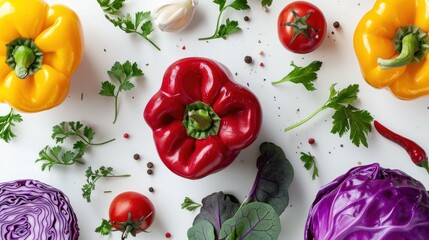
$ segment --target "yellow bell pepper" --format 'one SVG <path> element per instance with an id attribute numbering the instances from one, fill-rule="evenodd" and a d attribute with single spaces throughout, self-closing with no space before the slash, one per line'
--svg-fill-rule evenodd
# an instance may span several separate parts
<path id="1" fill-rule="evenodd" d="M 50 6 L 42 0 L 0 0 L 0 102 L 7 102 L 11 107 L 24 112 L 39 112 L 57 106 L 68 96 L 71 75 L 79 66 L 83 52 L 83 32 L 78 16 L 70 8 L 60 5 L 54 5 Z"/>
<path id="2" fill-rule="evenodd" d="M 427 34 L 429 31 L 429 0 L 377 0 L 371 10 L 364 15 L 362 19 L 358 22 L 354 35 L 354 48 L 361 70 L 364 79 L 371 85 L 376 88 L 383 88 L 388 87 L 395 96 L 400 99 L 409 100 L 414 99 L 429 94 L 429 64 L 427 53 L 429 47 Z"/>

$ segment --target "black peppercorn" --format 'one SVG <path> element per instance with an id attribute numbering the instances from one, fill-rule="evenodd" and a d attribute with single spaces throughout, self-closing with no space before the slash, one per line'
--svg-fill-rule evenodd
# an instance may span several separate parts
<path id="1" fill-rule="evenodd" d="M 148 169 L 147 172 L 148 175 L 152 175 L 153 174 L 153 170 L 152 169 Z"/>
<path id="2" fill-rule="evenodd" d="M 133 155 L 134 160 L 139 160 L 140 159 L 140 155 L 136 153 L 136 154 Z"/>
<path id="3" fill-rule="evenodd" d="M 335 28 L 339 28 L 340 27 L 340 23 L 337 21 L 336 20 L 333 24 L 334 29 Z"/>
<path id="4" fill-rule="evenodd" d="M 153 187 L 149 187 L 148 191 L 149 189 L 149 192 L 154 192 L 154 188 Z"/>
<path id="5" fill-rule="evenodd" d="M 148 168 L 153 168 L 154 164 L 152 162 L 148 162 L 147 165 Z"/>
<path id="6" fill-rule="evenodd" d="M 245 16 L 244 19 L 244 21 L 248 22 L 249 20 L 250 22 L 250 18 L 247 16 Z"/>
<path id="7" fill-rule="evenodd" d="M 253 60 L 251 56 L 245 56 L 244 60 L 246 64 L 247 63 L 248 64 L 252 63 Z"/>

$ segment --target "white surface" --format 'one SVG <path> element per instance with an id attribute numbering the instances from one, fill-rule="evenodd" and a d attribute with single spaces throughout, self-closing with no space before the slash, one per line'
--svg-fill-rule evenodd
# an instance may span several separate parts
<path id="1" fill-rule="evenodd" d="M 295 169 L 295 177 L 290 190 L 290 205 L 281 216 L 282 228 L 280 239 L 302 240 L 307 212 L 319 187 L 361 162 L 363 164 L 378 162 L 384 167 L 401 169 L 429 186 L 427 173 L 413 164 L 404 150 L 383 138 L 374 131 L 368 136 L 369 148 L 353 146 L 347 136 L 341 138 L 330 133 L 332 112 L 328 110 L 321 113 L 308 123 L 290 132 L 283 132 L 283 128 L 305 117 L 317 108 L 328 98 L 330 84 L 337 83 L 341 89 L 352 83 L 360 84 L 360 99 L 357 105 L 371 112 L 373 116 L 391 128 L 409 137 L 429 149 L 428 138 L 429 126 L 427 122 L 429 113 L 427 97 L 412 101 L 399 101 L 386 90 L 375 90 L 363 81 L 353 49 L 352 38 L 355 26 L 363 14 L 372 7 L 373 1 L 310 1 L 322 8 L 328 23 L 328 34 L 322 46 L 313 53 L 302 55 L 294 54 L 283 48 L 277 38 L 276 23 L 278 14 L 288 1 L 275 0 L 269 12 L 262 11 L 258 1 L 248 1 L 252 9 L 248 11 L 226 10 L 223 17 L 238 20 L 243 31 L 232 35 L 226 40 L 198 41 L 197 38 L 213 34 L 219 6 L 208 0 L 200 1 L 194 20 L 183 33 L 164 33 L 157 29 L 149 36 L 162 48 L 159 52 L 138 36 L 126 34 L 106 20 L 96 0 L 48 0 L 49 3 L 62 3 L 74 9 L 81 19 L 85 37 L 85 51 L 81 65 L 74 75 L 69 96 L 63 104 L 51 110 L 35 114 L 23 114 L 24 121 L 15 128 L 18 137 L 8 144 L 0 141 L 0 182 L 24 178 L 37 179 L 61 189 L 68 195 L 79 219 L 81 239 L 119 239 L 119 232 L 107 237 L 99 236 L 94 230 L 103 218 L 107 218 L 110 201 L 119 193 L 129 190 L 142 192 L 152 200 L 156 208 L 156 219 L 148 234 L 140 234 L 135 239 L 160 240 L 167 231 L 172 234 L 172 239 L 186 239 L 186 233 L 196 214 L 180 209 L 180 204 L 186 195 L 197 201 L 217 190 L 232 193 L 242 201 L 250 190 L 256 171 L 255 161 L 259 155 L 258 146 L 265 141 L 271 141 L 282 147 Z M 240 154 L 235 162 L 225 170 L 201 180 L 194 181 L 181 178 L 170 172 L 159 159 L 154 146 L 151 131 L 143 119 L 142 112 L 149 99 L 159 89 L 164 69 L 174 61 L 187 56 L 208 57 L 224 63 L 235 75 L 237 82 L 250 88 L 258 97 L 263 107 L 263 125 L 258 139 Z M 39 164 L 34 163 L 42 147 L 55 144 L 50 138 L 52 126 L 61 122 L 78 120 L 92 127 L 96 133 L 95 140 L 102 141 L 116 137 L 115 142 L 99 147 L 91 147 L 85 155 L 86 166 L 55 167 L 49 172 L 42 172 Z M 109 79 L 106 72 L 117 61 L 124 62 L 125 60 L 136 61 L 146 76 L 135 81 L 136 89 L 120 95 L 120 111 L 117 123 L 113 125 L 113 99 L 98 95 L 102 81 Z M 293 60 L 297 64 L 303 66 L 314 60 L 321 60 L 323 65 L 316 83 L 317 91 L 307 92 L 302 85 L 285 84 L 273 87 L 270 82 L 280 79 L 292 69 L 289 63 Z M 96 168 L 102 165 L 114 167 L 116 173 L 131 173 L 131 178 L 100 180 L 97 185 L 90 204 L 81 197 L 81 188 L 85 181 L 85 171 L 88 166 Z M 316 180 L 311 180 L 311 172 L 305 170 L 299 158 L 300 151 L 311 152 L 316 158 L 321 176 Z M 160 2 L 129 0 L 126 4 L 125 11 L 151 10 Z M 150 176 L 146 174 L 146 164 L 149 160 L 155 163 L 154 174 Z M 252 56 L 255 62 L 249 66 L 243 60 L 246 55 Z M 5 114 L 9 109 L 7 105 L 0 105 L 0 114 Z M 338 20 L 342 27 L 335 30 L 331 24 Z M 134 153 L 139 153 L 143 160 L 137 161 L 133 160 Z M 306 142 L 311 137 L 316 139 L 316 145 L 310 145 Z M 245 15 L 250 16 L 251 22 L 242 21 Z M 122 137 L 123 133 L 130 133 L 129 140 Z M 154 187 L 155 193 L 148 192 L 148 187 Z M 108 189 L 113 193 L 102 193 Z M 259 67 L 261 61 L 266 67 Z"/>

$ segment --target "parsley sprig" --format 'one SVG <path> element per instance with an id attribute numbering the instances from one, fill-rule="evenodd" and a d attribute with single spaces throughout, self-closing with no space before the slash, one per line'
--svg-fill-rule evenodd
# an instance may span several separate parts
<path id="1" fill-rule="evenodd" d="M 201 204 L 195 202 L 191 199 L 189 197 L 185 197 L 184 201 L 181 205 L 181 208 L 184 209 L 185 209 L 189 211 L 193 211 L 202 206 Z"/>
<path id="2" fill-rule="evenodd" d="M 154 30 L 153 24 L 151 20 L 151 11 L 141 11 L 134 13 L 134 16 L 129 13 L 122 15 L 120 11 L 125 1 L 126 0 L 97 0 L 104 13 L 106 18 L 116 27 L 118 27 L 122 30 L 127 33 L 134 33 L 140 36 L 150 43 L 154 47 L 158 50 L 162 50 L 148 37 Z"/>
<path id="3" fill-rule="evenodd" d="M 109 220 L 105 219 L 102 219 L 101 225 L 96 228 L 95 231 L 95 232 L 100 233 L 100 234 L 105 236 L 110 234 L 113 229 L 113 227 Z"/>
<path id="4" fill-rule="evenodd" d="M 97 181 L 102 178 L 109 178 L 124 177 L 128 177 L 132 176 L 130 174 L 126 174 L 118 175 L 113 174 L 113 169 L 114 168 L 110 167 L 101 166 L 100 168 L 93 171 L 91 167 L 88 167 L 85 174 L 86 178 L 86 183 L 83 185 L 82 190 L 82 195 L 84 199 L 88 202 L 91 202 L 91 194 L 94 189 L 95 191 L 96 183 Z"/>
<path id="5" fill-rule="evenodd" d="M 261 4 L 263 7 L 267 7 L 271 6 L 272 2 L 274 1 L 272 0 L 261 0 Z"/>
<path id="6" fill-rule="evenodd" d="M 90 146 L 104 145 L 115 140 L 115 138 L 104 142 L 94 143 L 93 141 L 95 133 L 91 127 L 86 126 L 79 121 L 74 121 L 66 122 L 64 121 L 52 128 L 52 133 L 51 138 L 58 144 L 63 144 L 66 139 L 75 140 L 73 144 L 73 150 L 67 150 L 66 147 L 59 145 L 53 147 L 47 146 L 39 152 L 39 157 L 35 162 L 42 162 L 41 168 L 43 172 L 46 169 L 51 170 L 52 167 L 56 165 L 63 165 L 84 164 L 83 157 L 86 150 Z"/>
<path id="7" fill-rule="evenodd" d="M 336 110 L 332 116 L 333 120 L 333 126 L 330 132 L 334 134 L 338 133 L 341 138 L 345 133 L 350 131 L 350 139 L 352 143 L 359 147 L 361 144 L 368 148 L 368 145 L 366 135 L 372 130 L 371 123 L 374 119 L 368 111 L 359 109 L 350 104 L 358 99 L 359 85 L 357 84 L 353 84 L 340 91 L 335 90 L 335 84 L 332 84 L 330 88 L 330 94 L 328 100 L 318 109 L 307 117 L 297 123 L 285 128 L 285 132 L 297 127 L 307 122 L 320 112 L 329 108 Z"/>
<path id="8" fill-rule="evenodd" d="M 20 114 L 16 114 L 12 108 L 11 108 L 8 114 L 3 116 L 0 116 L 0 138 L 4 140 L 5 142 L 9 143 L 11 139 L 16 137 L 16 134 L 12 131 L 12 127 L 16 125 L 15 124 L 23 121 L 22 117 Z"/>
<path id="9" fill-rule="evenodd" d="M 309 170 L 313 169 L 312 174 L 312 178 L 313 180 L 320 175 L 318 175 L 318 170 L 317 166 L 315 162 L 315 158 L 312 154 L 308 152 L 308 153 L 301 152 L 300 155 L 301 153 L 300 159 L 304 164 L 305 169 Z"/>
<path id="10" fill-rule="evenodd" d="M 315 85 L 314 87 L 314 82 L 317 78 L 317 73 L 320 69 L 322 65 L 322 61 L 315 61 L 311 62 L 308 66 L 302 67 L 298 66 L 292 61 L 290 65 L 295 68 L 290 72 L 285 76 L 285 77 L 278 81 L 272 82 L 273 85 L 275 85 L 286 82 L 291 82 L 297 84 L 302 84 L 308 91 L 312 91 L 316 90 Z"/>
<path id="11" fill-rule="evenodd" d="M 101 91 L 100 89 L 99 95 L 109 97 L 113 97 L 115 101 L 114 104 L 114 118 L 113 123 L 115 123 L 117 119 L 118 115 L 119 107 L 118 101 L 120 92 L 124 91 L 128 91 L 134 88 L 135 86 L 130 80 L 135 77 L 140 77 L 144 75 L 142 71 L 136 63 L 131 64 L 131 62 L 127 61 L 122 64 L 116 61 L 111 68 L 112 69 L 107 72 L 110 77 L 117 81 L 118 86 L 116 86 L 112 83 L 108 81 L 102 82 Z"/>
<path id="12" fill-rule="evenodd" d="M 239 26 L 238 21 L 232 20 L 228 18 L 227 18 L 225 23 L 224 24 L 220 24 L 221 17 L 225 10 L 229 8 L 232 8 L 236 10 L 245 10 L 250 9 L 250 7 L 247 2 L 247 0 L 236 0 L 229 4 L 227 4 L 227 0 L 213 0 L 214 3 L 219 5 L 219 13 L 216 24 L 216 28 L 215 31 L 213 35 L 208 37 L 199 38 L 199 40 L 208 40 L 220 38 L 225 39 L 231 34 L 240 31 L 241 29 Z"/>

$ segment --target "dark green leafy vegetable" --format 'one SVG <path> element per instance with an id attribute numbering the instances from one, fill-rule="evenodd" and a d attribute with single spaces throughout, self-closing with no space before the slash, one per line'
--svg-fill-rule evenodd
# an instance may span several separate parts
<path id="1" fill-rule="evenodd" d="M 310 170 L 313 168 L 312 177 L 313 180 L 320 175 L 318 175 L 318 170 L 317 166 L 315 162 L 315 158 L 311 153 L 307 153 L 301 152 L 301 156 L 300 159 L 304 164 L 305 169 Z"/>
<path id="2" fill-rule="evenodd" d="M 88 167 L 85 175 L 87 179 L 86 178 L 86 183 L 83 185 L 82 190 L 82 195 L 84 199 L 88 202 L 92 201 L 91 200 L 91 194 L 94 189 L 95 191 L 96 182 L 101 178 L 105 178 L 124 177 L 128 177 L 132 175 L 128 174 L 118 175 L 113 174 L 113 168 L 111 167 L 107 167 L 101 166 L 100 168 L 94 171 L 93 172 L 91 167 Z"/>
<path id="3" fill-rule="evenodd" d="M 251 202 L 253 203 L 244 204 L 231 219 L 227 220 L 223 225 L 219 237 L 221 239 L 243 239 L 250 240 L 273 239 L 278 239 L 281 229 L 280 219 L 276 212 L 269 204 L 257 202 Z"/>
<path id="4" fill-rule="evenodd" d="M 250 7 L 247 2 L 247 0 L 236 0 L 227 5 L 227 0 L 213 0 L 214 3 L 219 5 L 219 13 L 214 34 L 211 36 L 207 37 L 199 38 L 199 40 L 208 40 L 220 38 L 225 39 L 231 34 L 237 32 L 241 30 L 237 21 L 228 19 L 227 17 L 225 24 L 220 24 L 220 20 L 223 13 L 226 9 L 231 8 L 235 9 L 236 10 L 245 10 L 250 9 Z"/>
<path id="5" fill-rule="evenodd" d="M 205 220 L 200 220 L 202 221 L 197 222 L 194 226 L 189 229 L 188 230 L 187 234 L 188 238 L 188 240 L 214 240 L 216 239 L 214 230 L 213 225 L 209 222 Z"/>
<path id="6" fill-rule="evenodd" d="M 328 99 L 321 107 L 304 119 L 286 128 L 285 131 L 288 131 L 297 127 L 307 122 L 308 121 L 320 112 L 328 108 L 334 109 L 335 111 L 332 117 L 333 119 L 333 126 L 330 132 L 334 134 L 338 133 L 341 138 L 345 133 L 350 131 L 350 139 L 352 143 L 359 147 L 361 144 L 368 148 L 368 145 L 366 135 L 372 130 L 371 123 L 373 118 L 368 111 L 359 109 L 350 104 L 358 99 L 359 85 L 357 84 L 349 85 L 348 87 L 339 91 L 334 90 L 336 84 L 332 84 L 330 88 L 330 94 Z"/>
<path id="7" fill-rule="evenodd" d="M 13 109 L 11 108 L 9 113 L 8 114 L 4 116 L 0 116 L 0 138 L 4 140 L 4 141 L 8 143 L 11 139 L 16 137 L 16 134 L 12 131 L 12 127 L 16 125 L 14 124 L 17 123 L 24 121 L 23 120 L 20 114 L 15 114 Z"/>
<path id="8" fill-rule="evenodd" d="M 294 64 L 294 62 L 290 62 L 292 67 L 293 65 L 294 69 L 282 79 L 278 81 L 271 83 L 274 85 L 286 82 L 291 82 L 297 84 L 303 84 L 305 88 L 309 91 L 313 91 L 317 89 L 315 88 L 314 84 L 314 81 L 317 80 L 317 73 L 320 69 L 322 65 L 322 62 L 318 61 L 314 61 L 305 67 L 301 67 Z"/>
<path id="9" fill-rule="evenodd" d="M 183 209 L 187 209 L 189 211 L 193 211 L 202 206 L 201 204 L 195 202 L 191 199 L 189 197 L 185 197 L 184 201 L 181 205 L 182 210 Z"/>
<path id="10" fill-rule="evenodd" d="M 67 150 L 64 146 L 57 145 L 53 147 L 47 146 L 39 152 L 39 158 L 34 162 L 42 162 L 42 172 L 47 168 L 49 171 L 55 165 L 72 165 L 76 163 L 84 164 L 83 157 L 85 152 L 89 146 L 103 145 L 116 140 L 112 139 L 104 142 L 94 143 L 93 141 L 95 134 L 94 130 L 90 127 L 86 126 L 79 121 L 74 121 L 66 122 L 64 121 L 59 124 L 54 126 L 52 129 L 52 133 L 51 138 L 57 143 L 63 143 L 67 138 L 72 140 L 77 138 L 78 140 L 74 141 L 73 150 Z"/>
<path id="11" fill-rule="evenodd" d="M 248 239 L 252 240 L 269 239 L 277 239 L 281 229 L 279 215 L 283 212 L 287 205 L 289 200 L 288 189 L 292 181 L 294 173 L 292 166 L 285 156 L 283 150 L 279 147 L 272 143 L 265 142 L 260 145 L 261 156 L 258 159 L 257 163 L 258 171 L 256 179 L 248 198 L 241 205 L 235 196 L 221 192 L 217 192 L 205 197 L 202 201 L 203 204 L 199 213 L 194 220 L 193 225 L 187 232 L 188 239 L 193 240 L 217 240 Z"/>
<path id="12" fill-rule="evenodd" d="M 222 192 L 217 192 L 205 197 L 202 201 L 202 206 L 199 213 L 194 220 L 193 226 L 200 221 L 205 220 L 211 223 L 214 226 L 215 232 L 216 237 L 220 231 L 222 224 L 228 219 L 234 216 L 235 212 L 237 211 L 240 206 L 238 199 L 234 196 L 230 194 L 225 194 Z"/>
<path id="13" fill-rule="evenodd" d="M 120 10 L 124 4 L 125 0 L 97 0 L 104 13 L 106 18 L 116 27 L 118 27 L 122 30 L 127 33 L 134 33 L 140 36 L 150 43 L 154 47 L 158 50 L 160 49 L 148 36 L 154 31 L 153 24 L 151 20 L 151 11 L 140 11 L 135 13 L 134 17 L 128 12 L 124 17 L 120 12 Z"/>
<path id="14" fill-rule="evenodd" d="M 257 165 L 258 171 L 252 188 L 246 200 L 248 202 L 261 202 L 270 204 L 275 210 L 279 216 L 286 208 L 289 202 L 289 195 L 288 190 L 292 182 L 294 175 L 294 170 L 291 164 L 286 157 L 282 149 L 273 143 L 265 142 L 260 145 L 261 154 L 257 160 Z"/>
<path id="15" fill-rule="evenodd" d="M 274 0 L 261 0 L 261 5 L 264 7 L 272 6 L 271 5 L 273 1 Z"/>
<path id="16" fill-rule="evenodd" d="M 118 101 L 120 92 L 124 91 L 128 91 L 134 88 L 135 86 L 130 80 L 136 77 L 140 77 L 144 75 L 142 71 L 135 62 L 132 65 L 130 61 L 126 61 L 126 62 L 122 64 L 116 61 L 107 74 L 112 78 L 117 81 L 118 85 L 117 87 L 113 84 L 111 82 L 107 81 L 102 82 L 102 86 L 99 95 L 109 97 L 113 97 L 115 101 L 114 108 L 114 118 L 113 123 L 115 123 L 117 119 L 118 115 L 119 106 Z"/>

